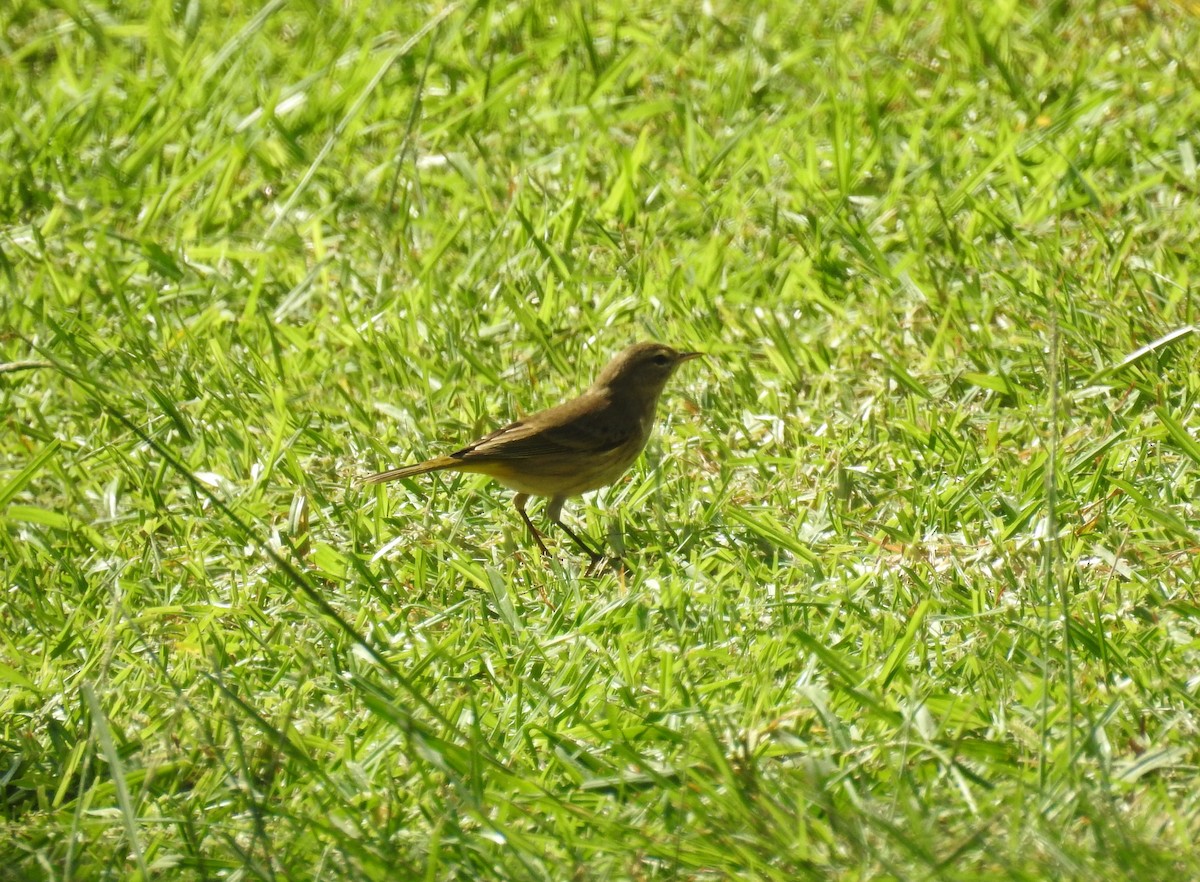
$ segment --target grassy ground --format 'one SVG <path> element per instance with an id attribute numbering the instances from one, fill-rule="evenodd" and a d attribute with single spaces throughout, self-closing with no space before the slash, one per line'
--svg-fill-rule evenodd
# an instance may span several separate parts
<path id="1" fill-rule="evenodd" d="M 0 589 L 0 879 L 605 879 L 1084 880 L 1200 877 L 1200 542 L 1199 29 L 1188 4 L 1016 3 L 394 4 L 16 3 L 0 11 Z M 665 396 L 657 439 L 626 479 L 568 509 L 579 529 L 625 554 L 631 571 L 588 576 L 569 542 L 541 561 L 501 489 L 478 477 L 436 477 L 365 489 L 355 477 L 435 453 L 581 388 L 617 348 L 650 337 L 711 353 L 682 369 Z"/>

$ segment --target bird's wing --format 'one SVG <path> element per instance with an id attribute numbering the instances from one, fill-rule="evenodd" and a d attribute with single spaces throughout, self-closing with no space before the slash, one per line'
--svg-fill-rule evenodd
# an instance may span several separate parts
<path id="1" fill-rule="evenodd" d="M 582 413 L 576 413 L 579 408 L 576 400 L 510 424 L 449 455 L 458 460 L 482 459 L 498 460 L 521 459 L 567 453 L 602 453 L 626 445 L 641 430 L 635 421 L 613 419 L 606 403 Z"/>

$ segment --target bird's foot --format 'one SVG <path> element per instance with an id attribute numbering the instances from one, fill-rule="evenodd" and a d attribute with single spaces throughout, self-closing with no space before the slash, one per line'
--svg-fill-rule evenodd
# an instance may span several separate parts
<path id="1" fill-rule="evenodd" d="M 623 558 L 617 555 L 592 554 L 590 562 L 583 572 L 585 576 L 599 575 L 606 568 L 616 575 L 623 577 L 633 571 Z"/>

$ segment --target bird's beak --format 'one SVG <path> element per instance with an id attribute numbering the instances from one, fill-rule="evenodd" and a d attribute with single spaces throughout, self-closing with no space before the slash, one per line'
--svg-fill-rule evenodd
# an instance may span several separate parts
<path id="1" fill-rule="evenodd" d="M 696 351 L 690 351 L 688 352 L 683 352 L 679 354 L 678 362 L 680 363 L 694 359 L 703 356 L 704 353 Z"/>

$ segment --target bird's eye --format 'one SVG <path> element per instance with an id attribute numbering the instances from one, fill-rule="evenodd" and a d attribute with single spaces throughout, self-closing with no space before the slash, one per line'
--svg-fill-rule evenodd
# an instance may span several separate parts
<path id="1" fill-rule="evenodd" d="M 654 357 L 653 362 L 659 366 L 665 366 L 669 364 L 670 360 L 669 356 L 663 353 L 660 353 Z"/>

